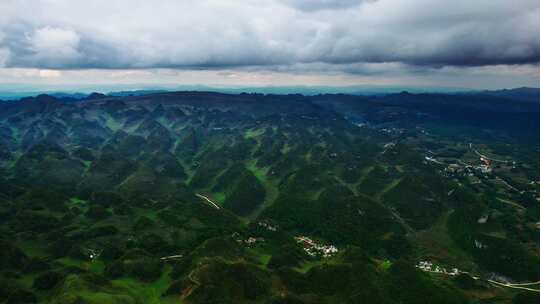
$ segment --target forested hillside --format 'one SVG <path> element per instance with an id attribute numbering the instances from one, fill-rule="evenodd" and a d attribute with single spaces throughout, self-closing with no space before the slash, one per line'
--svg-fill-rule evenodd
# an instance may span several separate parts
<path id="1" fill-rule="evenodd" d="M 178 92 L 116 97 L 100 95 L 78 101 L 43 95 L 0 104 L 0 303 L 122 304 L 127 303 L 430 303 L 539 303 L 540 284 L 518 285 L 540 281 L 540 112 L 539 103 L 485 95 L 401 94 L 372 97 L 341 95 L 312 96 Z"/>

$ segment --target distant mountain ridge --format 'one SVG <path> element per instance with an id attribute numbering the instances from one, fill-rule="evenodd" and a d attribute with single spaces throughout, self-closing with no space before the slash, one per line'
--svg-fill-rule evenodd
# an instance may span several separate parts
<path id="1" fill-rule="evenodd" d="M 540 88 L 524 87 L 519 87 L 521 88 L 507 89 L 488 91 L 482 91 L 486 94 L 495 96 L 512 98 L 521 100 L 528 101 L 540 102 Z"/>
<path id="2" fill-rule="evenodd" d="M 59 99 L 64 99 L 81 100 L 89 98 L 94 98 L 99 95 L 120 97 L 125 96 L 137 96 L 160 93 L 170 92 L 166 90 L 134 90 L 132 91 L 114 91 L 106 93 L 94 92 L 90 93 L 74 92 L 44 92 L 40 91 L 32 92 L 0 92 L 0 100 L 17 100 L 22 98 L 31 97 L 36 97 L 40 95 L 47 95 L 55 97 Z"/>
<path id="3" fill-rule="evenodd" d="M 62 98 L 66 97 L 78 99 L 83 99 L 93 92 L 98 92 L 112 96 L 136 96 L 167 92 L 182 91 L 209 91 L 233 94 L 247 93 L 270 94 L 278 94 L 282 95 L 291 94 L 301 94 L 309 96 L 324 94 L 378 95 L 398 93 L 405 90 L 414 93 L 423 93 L 427 92 L 438 93 L 453 93 L 467 91 L 463 88 L 443 87 L 431 87 L 427 88 L 419 87 L 389 86 L 271 86 L 249 87 L 229 87 L 194 85 L 179 85 L 181 86 L 170 85 L 159 87 L 114 87 L 109 86 L 103 87 L 96 86 L 84 87 L 79 89 L 71 87 L 50 89 L 46 87 L 38 87 L 34 88 L 25 86 L 20 87 L 18 86 L 11 87 L 6 84 L 0 84 L 0 99 L 11 100 L 43 94 L 47 94 Z"/>
<path id="4" fill-rule="evenodd" d="M 67 99 L 82 100 L 95 93 L 118 97 L 139 96 L 161 93 L 185 91 L 196 92 L 215 92 L 231 94 L 239 94 L 243 93 L 252 94 L 273 94 L 277 95 L 300 94 L 307 96 L 312 96 L 324 94 L 343 94 L 365 96 L 377 96 L 393 94 L 397 94 L 401 92 L 406 92 L 414 94 L 480 94 L 517 99 L 528 101 L 540 101 L 540 88 L 522 87 L 510 89 L 490 90 L 468 90 L 461 88 L 450 88 L 440 87 L 426 88 L 404 87 L 355 86 L 341 87 L 319 86 L 299 86 L 277 87 L 252 87 L 224 88 L 205 86 L 180 86 L 176 87 L 157 89 L 109 90 L 102 90 L 95 88 L 89 91 L 85 90 L 78 92 L 75 90 L 61 91 L 38 90 L 32 91 L 10 91 L 6 89 L 0 90 L 0 100 L 15 100 L 26 97 L 32 97 L 44 94 L 50 95 L 62 99 Z"/>
<path id="5" fill-rule="evenodd" d="M 111 105 L 117 103 L 121 104 L 126 103 L 148 107 L 158 104 L 179 104 L 200 107 L 232 109 L 260 113 L 283 113 L 287 111 L 297 113 L 310 113 L 321 107 L 331 110 L 347 117 L 355 116 L 358 111 L 363 112 L 362 116 L 372 116 L 372 121 L 387 123 L 403 120 L 409 123 L 430 120 L 458 121 L 464 124 L 505 130 L 520 136 L 524 135 L 537 137 L 540 129 L 540 103 L 532 102 L 533 99 L 516 98 L 509 96 L 500 96 L 484 93 L 453 94 L 431 93 L 418 94 L 406 92 L 394 94 L 363 96 L 348 94 L 323 94 L 312 96 L 297 94 L 280 95 L 276 94 L 245 93 L 235 94 L 217 92 L 187 91 L 181 91 L 117 97 L 98 93 L 92 94 L 79 102 L 103 103 Z M 43 94 L 36 97 L 23 98 L 19 101 L 26 103 L 25 107 L 42 107 L 44 100 L 47 104 L 72 103 L 76 99 L 61 98 Z M 0 103 L 0 111 L 8 111 L 17 107 L 17 101 Z M 389 115 L 398 109 L 399 112 Z"/>

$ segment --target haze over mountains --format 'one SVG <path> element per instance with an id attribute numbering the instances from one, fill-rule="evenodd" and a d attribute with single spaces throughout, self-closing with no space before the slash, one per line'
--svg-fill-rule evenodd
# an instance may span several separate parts
<path id="1" fill-rule="evenodd" d="M 39 86 L 15 86 L 15 90 L 11 85 L 2 85 L 3 89 L 0 89 L 0 100 L 13 100 L 45 94 L 60 98 L 64 98 L 83 99 L 95 92 L 102 92 L 107 95 L 112 96 L 146 95 L 156 93 L 180 91 L 195 91 L 228 93 L 232 94 L 247 93 L 272 94 L 300 94 L 307 95 L 332 94 L 371 95 L 383 95 L 402 92 L 418 93 L 483 94 L 533 101 L 540 99 L 540 88 L 524 87 L 510 89 L 492 90 L 471 90 L 460 88 L 447 88 L 443 87 L 437 88 L 391 87 L 393 86 L 361 86 L 339 87 L 309 86 L 279 87 L 228 87 L 218 88 L 210 86 L 172 86 L 152 87 L 138 86 L 145 89 L 129 89 L 129 86 L 122 90 L 122 87 L 109 88 L 106 92 L 101 86 L 90 86 L 83 89 L 72 88 L 68 89 L 44 89 Z"/>

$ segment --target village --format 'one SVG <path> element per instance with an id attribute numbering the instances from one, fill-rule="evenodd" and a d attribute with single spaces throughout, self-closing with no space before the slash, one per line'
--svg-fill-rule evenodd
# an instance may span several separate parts
<path id="1" fill-rule="evenodd" d="M 269 223 L 266 221 L 259 221 L 258 224 L 259 226 L 264 228 L 269 231 L 273 231 L 274 232 L 278 230 L 278 227 Z"/>
<path id="2" fill-rule="evenodd" d="M 509 279 L 503 276 L 492 273 L 489 276 L 489 278 L 485 279 L 465 271 L 462 271 L 456 268 L 452 268 L 451 270 L 448 270 L 444 267 L 437 265 L 430 261 L 420 261 L 415 267 L 424 272 L 433 273 L 450 276 L 457 276 L 461 274 L 468 275 L 475 281 L 483 281 L 488 283 L 494 286 L 515 289 L 530 291 L 535 292 L 540 292 L 540 290 L 536 288 L 530 288 L 540 285 L 540 282 L 531 282 L 511 283 Z"/>
<path id="3" fill-rule="evenodd" d="M 448 270 L 444 267 L 438 265 L 434 265 L 431 261 L 420 261 L 415 267 L 425 272 L 439 273 L 442 274 L 453 276 L 459 275 L 461 273 L 459 269 L 455 268 L 453 268 L 450 270 Z"/>
<path id="4" fill-rule="evenodd" d="M 337 247 L 333 245 L 327 245 L 321 244 L 306 236 L 299 235 L 301 236 L 295 236 L 294 238 L 297 243 L 301 245 L 306 254 L 312 257 L 319 257 L 328 258 L 336 255 L 339 251 Z M 251 247 L 257 244 L 265 242 L 265 239 L 262 237 L 256 237 L 250 236 L 246 238 L 242 238 L 238 233 L 234 233 L 232 236 L 238 244 L 242 244 L 246 246 Z M 266 221 L 260 221 L 256 224 L 268 231 L 275 232 L 278 230 L 278 226 L 273 225 Z"/>
<path id="5" fill-rule="evenodd" d="M 298 243 L 302 245 L 305 252 L 309 255 L 313 257 L 319 256 L 326 258 L 331 257 L 338 253 L 338 249 L 332 245 L 323 245 L 318 243 L 314 241 L 310 238 L 305 236 L 296 236 L 295 239 Z"/>
<path id="6" fill-rule="evenodd" d="M 435 153 L 430 150 L 426 151 L 424 158 L 424 164 L 432 164 L 440 169 L 440 173 L 444 176 L 460 182 L 466 182 L 474 186 L 481 186 L 486 185 L 490 187 L 496 186 L 499 192 L 507 197 L 513 197 L 519 204 L 513 204 L 520 208 L 522 204 L 518 201 L 524 196 L 529 197 L 540 203 L 540 181 L 533 180 L 529 180 L 525 183 L 516 183 L 514 176 L 518 179 L 524 179 L 519 170 L 527 165 L 517 163 L 515 160 L 494 158 L 485 155 L 481 153 L 470 143 L 468 146 L 470 153 L 466 158 L 443 157 L 441 156 L 437 157 Z M 447 194 L 450 196 L 454 191 L 451 191 Z"/>
<path id="7" fill-rule="evenodd" d="M 256 237 L 250 236 L 244 239 L 237 233 L 235 233 L 231 236 L 235 239 L 237 243 L 246 245 L 246 246 L 250 247 L 256 245 L 256 244 L 264 242 L 266 240 L 262 237 Z M 270 223 L 267 221 L 263 220 L 258 222 L 257 221 L 257 225 L 262 228 L 266 230 L 272 232 L 274 232 L 278 231 L 278 226 Z"/>

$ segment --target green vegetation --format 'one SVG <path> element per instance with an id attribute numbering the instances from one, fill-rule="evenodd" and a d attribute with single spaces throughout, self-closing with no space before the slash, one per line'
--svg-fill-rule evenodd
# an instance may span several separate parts
<path id="1" fill-rule="evenodd" d="M 525 282 L 540 280 L 538 177 L 538 141 L 513 135 L 515 124 L 508 120 L 504 131 L 487 119 L 473 125 L 440 104 L 443 111 L 422 98 L 409 100 L 407 94 L 374 99 L 338 95 L 306 97 L 247 94 L 227 95 L 208 93 L 166 93 L 154 96 L 94 100 L 75 103 L 36 98 L 19 103 L 0 104 L 0 303 L 136 304 L 151 303 L 329 303 L 419 304 L 424 303 L 538 303 L 537 294 L 500 285 L 496 288 L 486 280 Z M 414 267 L 421 261 L 431 261 L 449 270 L 455 267 L 467 272 L 447 273 Z M 476 152 L 505 160 L 496 164 L 481 158 Z M 477 111 L 460 103 L 460 114 Z M 391 98 L 406 98 L 409 103 L 401 104 Z M 424 110 L 421 116 L 410 102 Z M 42 101 L 55 104 L 43 108 Z"/>

